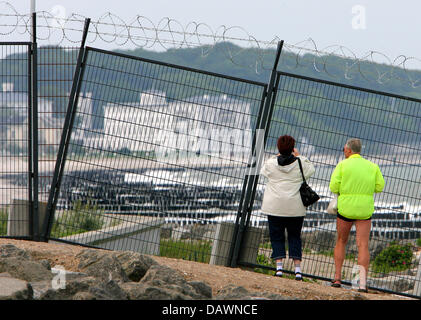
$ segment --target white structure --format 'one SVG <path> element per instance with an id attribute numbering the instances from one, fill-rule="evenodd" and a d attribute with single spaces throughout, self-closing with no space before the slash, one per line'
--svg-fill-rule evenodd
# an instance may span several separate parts
<path id="1" fill-rule="evenodd" d="M 251 140 L 252 136 L 250 118 L 250 104 L 243 101 L 231 98 L 225 94 L 221 95 L 205 95 L 192 97 L 181 102 L 171 104 L 171 113 L 177 116 L 174 129 L 177 140 L 177 149 L 187 152 L 203 155 L 216 156 L 224 158 L 243 157 L 250 152 Z"/>
<path id="2" fill-rule="evenodd" d="M 110 150 L 119 150 L 126 149 L 131 152 L 150 151 L 155 151 L 154 139 L 158 135 L 158 131 L 166 128 L 171 125 L 171 118 L 168 112 L 168 103 L 166 102 L 165 93 L 157 91 L 148 91 L 140 95 L 140 101 L 135 103 L 129 103 L 107 104 L 104 109 L 104 135 L 103 147 Z"/>
<path id="3" fill-rule="evenodd" d="M 14 83 L 2 83 L 2 91 L 5 92 L 13 92 L 14 90 Z"/>
<path id="4" fill-rule="evenodd" d="M 92 97 L 92 92 L 82 92 L 78 98 L 77 113 L 78 115 L 82 115 L 76 120 L 74 129 L 72 132 L 72 140 L 75 141 L 76 140 L 79 145 L 82 145 L 87 148 L 100 149 L 103 147 L 103 143 L 104 139 L 94 132 L 99 133 L 97 128 L 95 128 L 94 123 L 95 119 L 97 122 L 99 118 L 95 116 L 93 108 Z"/>
<path id="5" fill-rule="evenodd" d="M 238 156 L 245 157 L 249 153 L 251 142 L 250 104 L 242 101 L 230 98 L 226 95 L 211 96 L 207 95 L 193 97 L 179 101 L 167 102 L 165 93 L 156 90 L 141 93 L 139 103 L 127 103 L 109 104 L 105 106 L 104 117 L 104 148 L 111 150 L 127 149 L 131 152 L 148 151 L 154 151 L 158 157 L 171 157 L 176 155 L 182 159 L 193 154 L 202 155 L 219 155 L 225 158 Z"/>
<path id="6" fill-rule="evenodd" d="M 9 113 L 15 112 L 16 114 L 21 115 L 28 112 L 29 103 L 28 99 L 29 99 L 27 92 L 14 91 L 14 83 L 2 83 L 2 91 L 0 91 L 0 109 L 7 109 Z M 52 101 L 40 98 L 38 98 L 37 108 L 39 113 L 52 113 Z"/>
<path id="7" fill-rule="evenodd" d="M 0 91 L 0 116 L 4 125 L 0 129 L 0 149 L 7 153 L 14 154 L 25 153 L 28 146 L 28 119 L 30 116 L 29 103 L 29 95 L 25 92 L 14 91 L 14 83 L 2 83 L 2 91 Z M 40 149 L 40 153 L 46 153 L 53 152 L 52 147 L 58 143 L 61 133 L 61 129 L 54 129 L 62 127 L 59 119 L 52 117 L 53 107 L 53 102 L 46 99 L 38 98 L 38 140 L 44 147 Z"/>
<path id="8" fill-rule="evenodd" d="M 92 94 L 91 92 L 87 92 L 85 93 L 81 93 L 78 99 L 78 102 L 77 109 L 79 113 L 83 113 L 82 123 L 80 125 L 81 128 L 86 129 L 85 131 L 81 132 L 83 138 L 89 136 L 89 129 L 93 129 L 93 113 Z"/>

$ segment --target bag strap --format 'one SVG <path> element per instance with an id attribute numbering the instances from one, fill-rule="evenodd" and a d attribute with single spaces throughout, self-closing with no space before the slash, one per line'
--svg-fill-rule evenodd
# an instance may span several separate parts
<path id="1" fill-rule="evenodd" d="M 304 181 L 305 183 L 306 181 L 306 180 L 304 176 L 302 166 L 301 161 L 299 157 L 296 157 L 298 161 L 302 177 Z"/>

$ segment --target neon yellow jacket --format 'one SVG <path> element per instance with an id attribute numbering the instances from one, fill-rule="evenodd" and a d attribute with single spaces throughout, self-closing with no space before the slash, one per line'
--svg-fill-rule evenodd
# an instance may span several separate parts
<path id="1" fill-rule="evenodd" d="M 338 212 L 344 217 L 352 219 L 367 219 L 371 217 L 374 211 L 374 193 L 382 192 L 385 184 L 382 174 L 378 165 L 371 162 L 365 159 L 358 154 L 353 154 L 349 158 L 339 162 L 332 174 L 329 187 L 332 193 L 339 194 L 338 201 Z"/>

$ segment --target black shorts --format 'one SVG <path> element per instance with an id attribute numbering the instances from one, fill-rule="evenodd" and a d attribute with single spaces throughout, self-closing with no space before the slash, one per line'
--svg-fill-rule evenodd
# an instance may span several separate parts
<path id="1" fill-rule="evenodd" d="M 343 216 L 338 213 L 337 214 L 337 218 L 338 218 L 345 221 L 350 222 L 352 222 L 362 220 L 371 220 L 371 217 L 367 219 L 353 219 L 347 218 Z"/>

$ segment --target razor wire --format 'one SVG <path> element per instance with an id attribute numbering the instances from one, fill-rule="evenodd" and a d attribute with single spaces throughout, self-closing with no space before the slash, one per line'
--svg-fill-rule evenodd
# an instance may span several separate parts
<path id="1" fill-rule="evenodd" d="M 186 48 L 201 48 L 201 57 L 207 57 L 217 45 L 231 63 L 239 67 L 252 69 L 256 74 L 260 74 L 271 69 L 273 61 L 267 57 L 272 57 L 280 37 L 276 36 L 271 40 L 258 40 L 244 28 L 240 26 L 228 26 L 222 25 L 215 29 L 205 23 L 192 21 L 185 25 L 174 19 L 166 17 L 155 23 L 148 17 L 137 15 L 128 23 L 118 16 L 110 12 L 106 12 L 97 19 L 92 19 L 87 43 L 92 44 L 101 42 L 122 47 L 130 46 L 147 50 L 159 49 L 164 50 Z M 290 71 L 309 66 L 316 72 L 338 81 L 338 76 L 346 80 L 351 80 L 359 75 L 367 81 L 383 85 L 395 80 L 404 82 L 413 88 L 418 88 L 421 84 L 421 77 L 416 69 L 421 70 L 421 60 L 415 57 L 402 55 L 392 58 L 378 51 L 371 50 L 362 55 L 358 55 L 350 49 L 342 45 L 331 45 L 320 49 L 311 37 L 297 43 L 284 43 L 284 54 L 281 58 L 281 65 Z M 41 45 L 45 42 L 59 46 L 68 43 L 74 45 L 80 43 L 85 17 L 79 14 L 73 13 L 66 17 L 58 17 L 47 11 L 37 11 L 37 40 Z M 20 14 L 9 2 L 0 2 L 0 36 L 8 36 L 17 33 L 23 35 L 31 35 L 31 14 Z M 332 58 L 340 58 L 342 70 L 338 70 L 328 62 Z M 245 64 L 241 55 L 246 52 L 252 54 L 254 59 Z"/>

